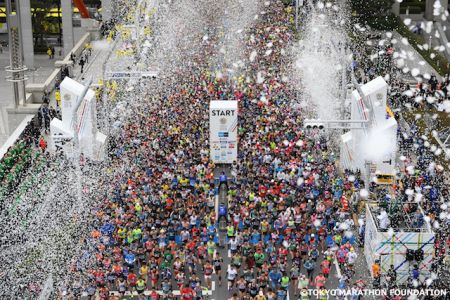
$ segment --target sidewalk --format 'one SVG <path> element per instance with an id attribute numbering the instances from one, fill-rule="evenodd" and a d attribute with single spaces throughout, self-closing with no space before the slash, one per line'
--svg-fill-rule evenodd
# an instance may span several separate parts
<path id="1" fill-rule="evenodd" d="M 4 48 L 2 53 L 0 53 L 0 91 L 2 92 L 0 98 L 0 145 L 3 145 L 9 136 L 17 127 L 21 123 L 25 116 L 20 114 L 7 116 L 6 108 L 14 106 L 14 96 L 12 84 L 6 80 L 7 73 L 4 68 L 10 64 L 9 53 L 9 48 Z M 35 69 L 27 71 L 28 83 L 43 83 L 54 70 L 55 68 L 54 64 L 58 60 L 62 60 L 65 56 L 58 56 L 59 52 L 57 50 L 53 59 L 49 59 L 46 54 L 34 54 L 34 61 Z M 81 27 L 74 27 L 74 38 L 77 42 L 86 31 Z M 53 95 L 51 104 L 56 108 L 56 103 Z M 101 66 L 96 65 L 94 69 L 100 71 L 102 70 Z M 75 75 L 77 76 L 79 72 L 75 68 Z M 7 35 L 2 35 L 2 38 L 7 39 Z M 93 54 L 90 59 L 92 60 L 95 54 L 93 50 Z M 18 87 L 21 94 L 22 88 Z M 94 82 L 98 82 L 97 78 Z"/>
<path id="2" fill-rule="evenodd" d="M 81 68 L 79 64 L 75 64 L 73 70 L 74 74 L 73 78 L 78 81 L 90 80 L 91 78 L 94 85 L 103 79 L 103 66 L 107 58 L 113 44 L 107 43 L 107 41 L 105 40 L 92 41 L 92 53 L 88 60 L 88 63 L 84 67 L 84 71 L 85 72 L 81 73 Z"/>
<path id="3" fill-rule="evenodd" d="M 0 92 L 1 90 L 0 99 L 0 146 L 7 140 L 9 136 L 19 125 L 25 117 L 26 115 L 19 114 L 15 115 L 7 115 L 6 108 L 14 106 L 14 95 L 12 83 L 7 81 L 6 78 L 9 74 L 6 72 L 5 67 L 10 65 L 9 50 L 5 49 L 0 55 Z M 26 83 L 39 83 L 44 82 L 54 69 L 54 62 L 60 58 L 49 59 L 47 55 L 35 54 L 35 63 L 36 69 L 28 71 L 27 75 L 29 79 Z M 22 88 L 19 86 L 20 94 L 22 98 Z"/>
<path id="4" fill-rule="evenodd" d="M 81 73 L 81 67 L 78 63 L 78 61 L 74 64 L 73 73 L 71 78 L 81 83 L 86 84 L 92 79 L 92 84 L 98 83 L 103 77 L 103 65 L 107 57 L 107 54 L 110 48 L 102 47 L 95 47 L 96 43 L 102 41 L 92 41 L 93 46 L 92 53 L 88 59 L 88 63 L 84 67 L 83 73 Z M 49 96 L 50 99 L 49 106 L 54 108 L 58 111 L 59 110 L 57 104 L 55 96 L 55 90 Z M 45 134 L 45 132 L 41 132 L 42 135 L 47 141 L 49 144 L 49 134 Z"/>
<path id="5" fill-rule="evenodd" d="M 6 51 L 0 54 L 0 89 L 3 93 L 0 97 L 0 145 L 4 144 L 10 135 L 19 125 L 26 116 L 21 114 L 11 115 L 7 115 L 6 108 L 14 106 L 14 98 L 12 84 L 6 80 L 7 73 L 4 68 L 9 65 L 9 52 Z M 107 48 L 102 43 L 106 41 L 92 41 L 93 46 L 92 53 L 88 60 L 88 62 L 84 67 L 84 73 L 81 73 L 81 67 L 77 62 L 74 66 L 73 73 L 73 79 L 80 81 L 87 81 L 91 79 L 93 84 L 99 83 L 103 76 L 103 64 L 104 64 L 111 46 L 109 43 Z M 54 62 L 63 58 L 57 56 L 53 59 L 49 59 L 47 55 L 35 55 L 35 65 L 39 66 L 34 70 L 26 72 L 29 79 L 27 83 L 43 83 L 55 69 Z M 50 106 L 56 108 L 57 104 L 55 98 L 54 91 L 50 96 Z M 20 86 L 19 91 L 23 90 Z"/>

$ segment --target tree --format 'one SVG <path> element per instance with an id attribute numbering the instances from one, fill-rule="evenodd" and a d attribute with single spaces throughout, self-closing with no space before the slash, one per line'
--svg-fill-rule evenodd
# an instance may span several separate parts
<path id="1" fill-rule="evenodd" d="M 389 23 L 391 14 L 391 10 L 395 0 L 349 0 L 350 3 L 353 14 L 352 14 L 356 19 L 356 21 L 363 25 L 368 25 L 375 28 L 380 29 L 384 28 L 389 27 Z"/>
<path id="2" fill-rule="evenodd" d="M 59 7 L 60 0 L 49 0 L 45 1 L 39 0 L 31 0 L 31 6 L 32 10 L 31 14 L 33 31 L 34 41 L 34 45 L 36 46 L 43 43 L 44 34 L 46 33 L 46 20 L 47 16 L 52 8 Z"/>

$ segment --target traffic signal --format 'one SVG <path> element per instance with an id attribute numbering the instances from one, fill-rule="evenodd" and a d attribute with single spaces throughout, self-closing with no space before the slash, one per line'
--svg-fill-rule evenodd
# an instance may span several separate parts
<path id="1" fill-rule="evenodd" d="M 304 127 L 307 129 L 318 129 L 322 130 L 325 129 L 325 124 L 319 120 L 305 120 L 304 123 Z"/>

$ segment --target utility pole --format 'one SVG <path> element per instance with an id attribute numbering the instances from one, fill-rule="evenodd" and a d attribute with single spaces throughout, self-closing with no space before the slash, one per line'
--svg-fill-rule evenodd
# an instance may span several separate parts
<path id="1" fill-rule="evenodd" d="M 142 2 L 143 1 L 138 1 L 138 4 L 136 8 L 135 17 L 135 21 L 136 39 L 136 56 L 140 54 L 141 53 L 140 34 L 141 29 L 140 26 L 140 13 Z"/>
<path id="2" fill-rule="evenodd" d="M 19 0 L 16 0 L 15 5 L 15 16 L 13 12 L 11 0 L 6 0 L 7 16 L 8 37 L 9 41 L 10 61 L 10 65 L 5 68 L 10 75 L 6 77 L 7 81 L 13 82 L 14 100 L 14 105 L 16 109 L 19 107 L 20 102 L 19 83 L 23 83 L 23 104 L 26 105 L 25 81 L 26 81 L 25 72 L 27 69 L 23 64 L 23 54 L 21 34 L 20 23 L 20 4 Z"/>
<path id="3" fill-rule="evenodd" d="M 341 46 L 341 51 L 343 59 L 343 65 L 341 81 L 342 89 L 342 98 L 341 96 L 342 101 L 340 111 L 340 118 L 343 119 L 345 118 L 345 107 L 347 95 L 347 82 L 348 84 L 347 77 L 347 73 L 349 53 L 346 46 Z M 353 67 L 352 62 L 350 66 L 352 69 Z"/>

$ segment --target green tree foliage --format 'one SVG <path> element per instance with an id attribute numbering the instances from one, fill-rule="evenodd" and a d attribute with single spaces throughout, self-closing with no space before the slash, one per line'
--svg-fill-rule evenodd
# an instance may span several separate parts
<path id="1" fill-rule="evenodd" d="M 43 43 L 43 37 L 47 30 L 48 26 L 48 21 L 46 17 L 50 12 L 51 8 L 58 8 L 60 1 L 56 0 L 48 0 L 44 1 L 40 0 L 31 0 L 30 4 L 32 9 L 32 22 L 34 41 L 35 46 Z"/>
<path id="2" fill-rule="evenodd" d="M 292 5 L 293 4 L 293 0 L 282 0 L 283 4 L 287 6 Z"/>
<path id="3" fill-rule="evenodd" d="M 351 7 L 353 15 L 356 19 L 357 22 L 363 25 L 368 25 L 374 28 L 385 29 L 390 26 L 389 22 L 391 13 L 391 9 L 395 1 L 396 0 L 349 0 Z"/>

